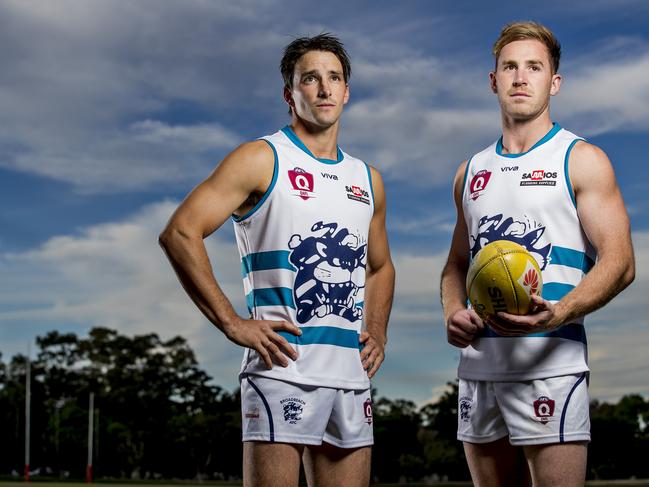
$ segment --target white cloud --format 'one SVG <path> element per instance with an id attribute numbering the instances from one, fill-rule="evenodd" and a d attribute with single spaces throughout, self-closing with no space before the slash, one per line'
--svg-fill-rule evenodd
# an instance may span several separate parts
<path id="1" fill-rule="evenodd" d="M 587 61 L 583 59 L 573 65 L 569 70 L 555 105 L 560 119 L 566 119 L 565 124 L 575 131 L 591 136 L 623 130 L 646 131 L 649 127 L 649 79 L 646 75 L 649 70 L 649 46 L 636 47 L 630 52 L 623 43 L 618 49 L 614 58 L 599 62 L 595 54 Z"/>
<path id="2" fill-rule="evenodd" d="M 7 277 L 0 285 L 0 321 L 7 323 L 40 323 L 44 331 L 63 323 L 71 330 L 83 335 L 91 326 L 105 326 L 129 335 L 154 332 L 167 339 L 178 334 L 188 339 L 202 363 L 215 364 L 209 370 L 219 384 L 234 388 L 242 351 L 230 342 L 204 318 L 185 294 L 157 242 L 157 236 L 178 203 L 167 201 L 145 207 L 136 214 L 123 221 L 96 225 L 82 230 L 79 234 L 53 237 L 40 247 L 24 253 L 0 256 L 0 263 Z M 234 245 L 213 236 L 205 241 L 219 283 L 239 311 L 245 310 L 238 254 Z"/>

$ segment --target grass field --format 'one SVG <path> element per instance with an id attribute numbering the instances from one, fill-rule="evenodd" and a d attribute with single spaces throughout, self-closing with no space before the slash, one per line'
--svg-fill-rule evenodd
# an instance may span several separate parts
<path id="1" fill-rule="evenodd" d="M 223 486 L 241 486 L 241 483 L 223 482 L 215 482 L 193 483 L 189 482 L 167 483 L 150 482 L 128 483 L 113 483 L 100 481 L 95 484 L 104 487 L 142 487 L 148 485 L 159 487 L 177 487 L 181 486 L 188 487 Z M 585 484 L 589 487 L 621 487 L 625 486 L 634 487 L 649 487 L 649 479 L 642 480 L 630 480 L 590 481 Z M 473 484 L 466 482 L 443 482 L 445 483 L 427 484 L 418 483 L 406 484 L 374 484 L 374 487 L 384 487 L 393 486 L 406 487 L 423 487 L 427 485 L 433 485 L 437 487 L 471 487 Z M 82 482 L 41 482 L 35 480 L 29 483 L 36 484 L 40 484 L 44 487 L 79 487 Z M 8 482 L 0 481 L 0 487 L 25 487 L 25 482 Z"/>

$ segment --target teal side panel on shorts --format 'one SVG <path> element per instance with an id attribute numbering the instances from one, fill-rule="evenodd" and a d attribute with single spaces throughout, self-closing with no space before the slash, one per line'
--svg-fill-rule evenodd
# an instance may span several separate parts
<path id="1" fill-rule="evenodd" d="M 302 345 L 320 344 L 331 345 L 348 348 L 360 348 L 359 335 L 355 330 L 350 330 L 336 327 L 322 326 L 301 327 L 302 335 L 296 336 L 291 333 L 283 331 L 277 332 L 282 336 L 290 343 Z"/>

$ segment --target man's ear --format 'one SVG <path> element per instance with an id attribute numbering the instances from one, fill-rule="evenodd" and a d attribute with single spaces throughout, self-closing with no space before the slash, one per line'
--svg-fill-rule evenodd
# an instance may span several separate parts
<path id="1" fill-rule="evenodd" d="M 496 80 L 496 76 L 495 71 L 493 71 L 489 73 L 490 86 L 493 93 L 496 94 L 498 93 L 497 85 Z"/>

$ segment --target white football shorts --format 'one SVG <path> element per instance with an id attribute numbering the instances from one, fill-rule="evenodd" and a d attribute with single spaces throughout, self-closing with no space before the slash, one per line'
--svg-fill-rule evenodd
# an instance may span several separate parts
<path id="1" fill-rule="evenodd" d="M 341 448 L 354 448 L 373 445 L 373 426 L 370 390 L 352 390 L 302 385 L 254 375 L 243 375 L 241 379 L 241 398 L 243 441 L 257 441 L 315 445 L 320 445 L 323 441 Z"/>
<path id="2" fill-rule="evenodd" d="M 535 445 L 555 443 L 590 441 L 589 397 L 586 372 L 579 374 L 527 381 L 511 382 L 503 382 L 459 380 L 458 407 L 458 440 L 473 443 L 487 443 L 508 436 L 512 445 Z"/>

